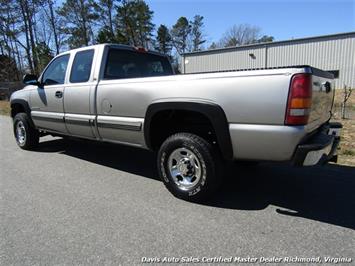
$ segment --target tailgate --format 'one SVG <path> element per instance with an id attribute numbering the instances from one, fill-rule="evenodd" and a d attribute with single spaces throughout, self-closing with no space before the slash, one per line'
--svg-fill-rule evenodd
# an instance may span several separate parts
<path id="1" fill-rule="evenodd" d="M 309 129 L 311 130 L 318 127 L 330 119 L 334 95 L 334 91 L 333 76 L 331 73 L 317 69 L 311 67 L 312 75 L 312 101 L 311 108 L 308 125 Z"/>

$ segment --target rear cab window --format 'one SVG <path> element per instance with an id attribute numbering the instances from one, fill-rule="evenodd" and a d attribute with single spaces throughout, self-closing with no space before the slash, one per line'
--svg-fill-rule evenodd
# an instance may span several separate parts
<path id="1" fill-rule="evenodd" d="M 80 51 L 75 54 L 75 57 L 72 65 L 70 77 L 70 82 L 73 83 L 86 82 L 89 80 L 91 72 L 94 53 L 94 49 L 89 49 L 91 50 Z"/>
<path id="2" fill-rule="evenodd" d="M 123 79 L 132 78 L 149 77 L 160 76 L 173 75 L 173 71 L 169 61 L 166 57 L 153 54 L 149 53 L 139 52 L 128 50 L 110 48 L 107 57 L 105 69 L 104 74 L 104 79 Z"/>

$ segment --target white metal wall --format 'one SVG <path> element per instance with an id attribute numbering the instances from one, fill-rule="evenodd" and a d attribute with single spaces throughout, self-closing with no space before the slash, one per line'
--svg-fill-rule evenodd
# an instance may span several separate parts
<path id="1" fill-rule="evenodd" d="M 355 33 L 347 35 L 331 36 L 322 38 L 297 40 L 288 42 L 272 43 L 247 47 L 242 47 L 233 49 L 219 50 L 185 55 L 185 64 L 181 67 L 185 73 L 192 73 L 218 71 L 270 67 L 274 67 L 296 65 L 308 65 L 325 70 L 339 70 L 339 77 L 335 83 L 336 88 L 340 88 L 346 85 L 355 88 Z M 249 56 L 253 53 L 254 57 Z"/>
<path id="2" fill-rule="evenodd" d="M 207 72 L 218 71 L 222 71 L 239 69 L 254 68 L 261 68 L 265 67 L 265 47 L 253 49 L 243 49 L 238 51 L 228 52 L 220 52 L 204 54 L 197 54 L 193 56 L 185 56 L 185 73 Z M 253 59 L 248 55 L 251 53 L 255 55 L 255 59 Z"/>

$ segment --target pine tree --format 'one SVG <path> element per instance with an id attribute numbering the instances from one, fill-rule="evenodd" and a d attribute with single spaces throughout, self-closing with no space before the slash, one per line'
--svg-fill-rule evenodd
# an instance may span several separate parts
<path id="1" fill-rule="evenodd" d="M 96 38 L 96 42 L 99 43 L 115 43 L 115 35 L 108 26 L 103 26 L 99 31 Z"/>
<path id="2" fill-rule="evenodd" d="M 128 41 L 129 44 L 135 46 L 141 46 L 147 48 L 150 46 L 153 34 L 154 24 L 152 23 L 153 11 L 150 10 L 148 5 L 142 0 L 133 0 L 129 1 L 123 1 L 122 5 L 117 8 L 117 30 L 123 34 Z"/>
<path id="3" fill-rule="evenodd" d="M 34 31 L 35 27 L 34 26 L 34 21 L 33 19 L 37 10 L 38 6 L 38 2 L 34 0 L 19 0 L 18 3 L 19 7 L 19 11 L 21 12 L 23 24 L 22 26 L 25 34 L 26 45 L 23 45 L 26 51 L 28 61 L 30 69 L 32 73 L 39 74 L 38 63 L 38 57 L 36 52 L 35 43 L 36 43 Z"/>
<path id="4" fill-rule="evenodd" d="M 204 39 L 203 32 L 202 32 L 204 24 L 203 23 L 203 19 L 204 17 L 199 15 L 195 15 L 193 21 L 190 22 L 191 26 L 191 35 L 192 47 L 192 51 L 200 51 L 201 49 L 201 45 L 207 41 Z"/>
<path id="5" fill-rule="evenodd" d="M 175 25 L 173 25 L 171 32 L 173 43 L 175 47 L 179 54 L 181 54 L 185 53 L 187 48 L 188 42 L 188 37 L 191 31 L 191 26 L 188 21 L 186 17 L 180 17 L 177 21 Z"/>
<path id="6" fill-rule="evenodd" d="M 53 58 L 53 54 L 51 50 L 45 42 L 41 42 L 36 44 L 36 52 L 38 56 L 38 66 L 40 71 L 44 71 L 43 70 L 51 60 Z"/>
<path id="7" fill-rule="evenodd" d="M 8 56 L 9 55 L 0 54 L 0 82 L 8 81 L 12 81 L 16 80 L 14 76 L 19 75 L 19 71 L 17 67 L 17 65 L 14 59 L 13 58 Z"/>
<path id="8" fill-rule="evenodd" d="M 274 37 L 272 36 L 264 35 L 256 41 L 259 43 L 272 42 L 274 41 Z"/>
<path id="9" fill-rule="evenodd" d="M 172 39 L 168 29 L 164 24 L 160 25 L 157 31 L 157 42 L 156 49 L 160 52 L 169 55 L 171 55 L 172 45 Z"/>
<path id="10" fill-rule="evenodd" d="M 59 8 L 57 12 L 63 19 L 68 25 L 63 29 L 65 33 L 69 35 L 68 42 L 70 48 L 74 48 L 89 45 L 94 43 L 94 38 L 93 27 L 95 22 L 99 18 L 98 9 L 98 5 L 92 0 L 66 0 L 63 4 L 61 8 Z"/>
<path id="11" fill-rule="evenodd" d="M 2 0 L 0 3 L 0 54 L 3 55 L 2 59 L 6 62 L 12 62 L 16 67 L 16 71 L 12 72 L 12 78 L 18 80 L 20 79 L 22 69 L 21 58 L 18 47 L 19 43 L 18 38 L 21 33 L 21 29 L 18 29 L 17 24 L 22 20 L 20 14 L 18 14 L 18 6 L 14 0 Z M 8 71 L 8 68 L 4 67 L 3 71 Z"/>
<path id="12" fill-rule="evenodd" d="M 214 42 L 212 42 L 210 46 L 209 45 L 208 50 L 211 50 L 219 48 L 218 44 Z"/>
<path id="13" fill-rule="evenodd" d="M 117 5 L 119 1 L 117 0 L 99 0 L 98 4 L 99 8 L 100 18 L 102 25 L 102 27 L 100 31 L 102 31 L 101 36 L 104 32 L 109 34 L 108 39 L 112 39 L 112 36 L 116 35 L 115 34 L 115 27 L 114 23 L 115 11 L 117 7 Z"/>

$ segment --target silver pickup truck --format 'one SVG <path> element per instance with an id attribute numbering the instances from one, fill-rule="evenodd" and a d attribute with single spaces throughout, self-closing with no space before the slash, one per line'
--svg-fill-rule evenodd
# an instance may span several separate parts
<path id="1" fill-rule="evenodd" d="M 320 164 L 335 159 L 341 124 L 330 123 L 334 92 L 332 85 L 333 76 L 327 72 L 307 66 L 299 66 L 254 70 L 184 75 L 175 75 L 167 57 L 159 53 L 122 45 L 102 44 L 65 52 L 54 58 L 39 77 L 30 74 L 24 75 L 25 88 L 14 93 L 11 98 L 11 104 L 15 138 L 19 146 L 24 149 L 35 149 L 42 135 L 70 136 L 133 146 L 158 152 L 157 164 L 160 176 L 167 188 L 177 197 L 192 200 L 199 200 L 211 194 L 219 184 L 224 162 L 241 160 L 248 161 L 289 161 L 298 166 Z"/>

